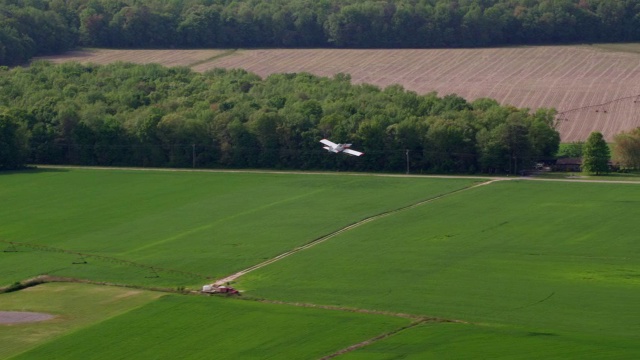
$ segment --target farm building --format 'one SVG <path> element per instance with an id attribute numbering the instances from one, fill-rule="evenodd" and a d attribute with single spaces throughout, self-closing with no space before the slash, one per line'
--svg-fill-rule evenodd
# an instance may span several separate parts
<path id="1" fill-rule="evenodd" d="M 581 172 L 582 158 L 577 158 L 561 158 L 557 160 L 553 168 L 554 171 L 575 172 Z"/>
<path id="2" fill-rule="evenodd" d="M 572 172 L 581 172 L 582 158 L 559 158 L 553 167 L 553 171 Z M 614 163 L 609 160 L 608 165 L 610 171 L 617 171 L 619 168 L 619 164 Z"/>

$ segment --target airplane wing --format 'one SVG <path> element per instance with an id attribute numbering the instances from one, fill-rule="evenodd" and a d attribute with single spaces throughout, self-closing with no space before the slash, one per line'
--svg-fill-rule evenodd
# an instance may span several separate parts
<path id="1" fill-rule="evenodd" d="M 349 149 L 344 149 L 343 152 L 348 154 L 351 155 L 356 156 L 360 156 L 364 154 L 365 153 Z"/>
<path id="2" fill-rule="evenodd" d="M 331 141 L 327 139 L 321 139 L 320 142 L 330 147 L 334 148 L 338 146 L 338 144 L 334 143 Z"/>

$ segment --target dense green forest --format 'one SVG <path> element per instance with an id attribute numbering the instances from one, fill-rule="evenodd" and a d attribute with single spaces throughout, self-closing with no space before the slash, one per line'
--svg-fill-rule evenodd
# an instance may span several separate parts
<path id="1" fill-rule="evenodd" d="M 59 52 L 75 47 L 162 48 L 312 47 L 389 48 L 467 47 L 525 44 L 640 41 L 640 1 L 631 0 L 313 0 L 0 0 L 0 65 L 22 64 L 33 56 Z"/>
<path id="2" fill-rule="evenodd" d="M 490 99 L 478 99 L 471 103 L 455 95 L 439 97 L 434 93 L 420 96 L 397 85 L 383 89 L 367 84 L 353 85 L 348 75 L 339 74 L 332 78 L 319 77 L 308 74 L 275 74 L 264 79 L 242 70 L 213 70 L 203 74 L 194 72 L 187 68 L 115 63 L 110 65 L 52 64 L 40 60 L 25 68 L 0 68 L 0 168 L 12 168 L 24 163 L 140 166 L 323 169 L 367 171 L 406 171 L 407 161 L 412 173 L 429 173 L 516 172 L 536 161 L 553 158 L 558 149 L 560 135 L 554 128 L 555 111 L 542 109 L 532 113 L 525 109 L 502 106 Z M 324 136 L 338 142 L 351 142 L 367 155 L 357 158 L 325 152 L 319 142 Z"/>

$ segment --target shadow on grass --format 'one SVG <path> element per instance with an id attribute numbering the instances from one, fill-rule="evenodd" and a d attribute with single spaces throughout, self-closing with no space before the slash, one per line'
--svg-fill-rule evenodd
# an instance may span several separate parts
<path id="1" fill-rule="evenodd" d="M 50 173 L 65 172 L 69 172 L 69 169 L 59 168 L 40 168 L 36 166 L 28 166 L 24 168 L 17 170 L 0 170 L 0 176 L 6 175 L 23 174 L 33 174 Z"/>

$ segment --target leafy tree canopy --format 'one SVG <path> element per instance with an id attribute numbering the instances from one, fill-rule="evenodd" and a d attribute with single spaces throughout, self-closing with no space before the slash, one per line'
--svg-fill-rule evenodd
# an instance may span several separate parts
<path id="1" fill-rule="evenodd" d="M 26 130 L 26 124 L 21 121 L 19 111 L 13 111 L 0 108 L 0 170 L 7 170 L 18 169 L 24 166 L 27 158 L 28 150 L 28 134 Z"/>
<path id="2" fill-rule="evenodd" d="M 640 127 L 627 132 L 623 132 L 615 136 L 614 141 L 614 150 L 616 161 L 623 167 L 629 169 L 640 169 Z"/>
<path id="3" fill-rule="evenodd" d="M 609 172 L 610 150 L 601 132 L 592 132 L 583 147 L 582 170 L 585 172 L 597 174 L 605 173 Z"/>
<path id="4" fill-rule="evenodd" d="M 466 47 L 529 44 L 604 42 L 630 42 L 640 40 L 640 4 L 635 0 L 546 0 L 540 1 L 518 0 L 428 0 L 424 1 L 406 0 L 383 1 L 373 0 L 233 0 L 193 0 L 177 1 L 141 0 L 0 0 L 0 65 L 13 65 L 22 63 L 37 55 L 61 52 L 77 46 L 132 48 L 183 48 L 294 47 L 403 48 Z"/>
<path id="5" fill-rule="evenodd" d="M 264 79 L 243 70 L 216 69 L 203 74 L 179 67 L 169 68 L 154 64 L 140 65 L 117 63 L 103 66 L 72 63 L 55 65 L 45 62 L 36 62 L 27 68 L 16 68 L 0 73 L 0 104 L 11 117 L 11 132 L 23 133 L 28 141 L 28 161 L 35 163 L 54 163 L 100 165 L 229 167 L 256 167 L 310 169 L 345 169 L 367 171 L 404 171 L 408 164 L 414 172 L 516 172 L 534 162 L 553 157 L 558 148 L 559 136 L 553 125 L 553 110 L 543 110 L 533 113 L 485 99 L 470 103 L 455 95 L 440 97 L 434 93 L 421 96 L 396 85 L 383 89 L 367 84 L 352 85 L 348 75 L 339 74 L 332 78 L 319 77 L 308 74 L 275 74 Z M 324 137 L 340 142 L 350 142 L 366 153 L 365 157 L 355 159 L 326 153 L 317 142 Z"/>

